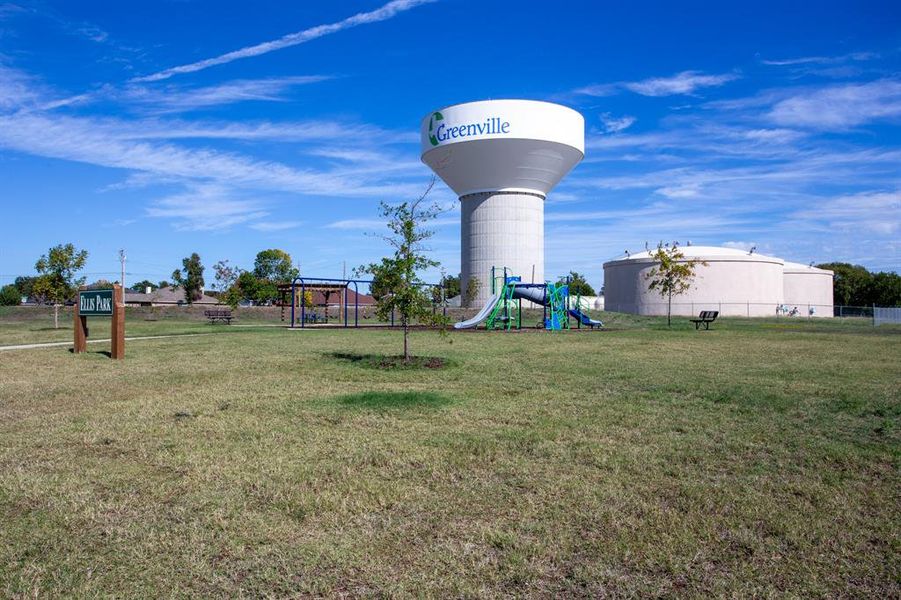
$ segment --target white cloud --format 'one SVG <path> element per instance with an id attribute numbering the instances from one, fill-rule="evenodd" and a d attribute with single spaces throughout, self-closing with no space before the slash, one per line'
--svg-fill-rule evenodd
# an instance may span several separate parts
<path id="1" fill-rule="evenodd" d="M 371 230 L 382 229 L 385 225 L 385 221 L 380 219 L 350 219 L 346 220 L 341 220 L 330 223 L 324 227 L 332 229 L 355 230 Z"/>
<path id="2" fill-rule="evenodd" d="M 701 195 L 701 189 L 699 185 L 691 184 L 685 184 L 687 185 L 669 186 L 664 186 L 654 191 L 656 193 L 672 199 L 694 198 Z"/>
<path id="3" fill-rule="evenodd" d="M 721 244 L 724 247 L 745 251 L 749 251 L 753 248 L 757 247 L 759 245 L 755 242 L 735 241 L 727 241 Z"/>
<path id="4" fill-rule="evenodd" d="M 855 52 L 844 55 L 835 57 L 821 56 L 814 56 L 785 59 L 767 60 L 761 60 L 762 64 L 773 66 L 791 66 L 815 64 L 835 64 L 850 61 L 865 61 L 879 58 L 879 54 L 871 52 Z"/>
<path id="5" fill-rule="evenodd" d="M 631 116 L 614 117 L 609 113 L 604 113 L 599 116 L 607 133 L 616 133 L 625 130 L 635 123 L 637 119 Z"/>
<path id="6" fill-rule="evenodd" d="M 295 168 L 283 163 L 256 159 L 238 154 L 208 149 L 187 148 L 168 143 L 156 143 L 130 139 L 125 135 L 109 135 L 109 131 L 88 118 L 52 117 L 27 113 L 0 116 L 0 146 L 31 154 L 104 166 L 152 173 L 163 178 L 173 178 L 185 181 L 203 180 L 250 188 L 329 196 L 364 197 L 416 196 L 420 191 L 420 185 L 386 180 L 383 172 L 373 168 L 360 173 L 340 169 L 320 170 Z"/>
<path id="7" fill-rule="evenodd" d="M 408 132 L 386 130 L 372 125 L 331 121 L 244 122 L 240 123 L 212 120 L 197 121 L 142 119 L 130 121 L 93 118 L 92 123 L 110 136 L 119 139 L 141 140 L 164 139 L 172 140 L 183 139 L 223 139 L 253 141 L 295 142 L 328 141 L 334 144 L 338 139 L 353 142 L 364 140 L 379 144 L 410 143 L 418 141 L 418 133 L 412 135 Z"/>
<path id="8" fill-rule="evenodd" d="M 99 43 L 105 42 L 109 36 L 107 32 L 94 25 L 86 24 L 74 29 L 75 33 L 92 41 Z"/>
<path id="9" fill-rule="evenodd" d="M 16 4 L 7 2 L 0 4 L 0 20 L 4 20 L 15 14 L 25 12 L 27 11 L 24 8 Z"/>
<path id="10" fill-rule="evenodd" d="M 768 119 L 778 125 L 837 131 L 846 130 L 875 120 L 895 120 L 901 118 L 901 82 L 887 79 L 861 84 L 850 84 L 833 86 L 802 92 L 777 102 L 768 113 Z"/>
<path id="11" fill-rule="evenodd" d="M 185 191 L 158 200 L 145 211 L 149 217 L 174 219 L 176 228 L 180 230 L 193 231 L 210 231 L 224 229 L 268 216 L 268 212 L 261 210 L 260 204 L 256 201 L 233 198 L 229 189 L 219 185 L 194 185 Z"/>
<path id="12" fill-rule="evenodd" d="M 0 111 L 12 110 L 27 105 L 37 102 L 40 96 L 35 89 L 35 84 L 31 78 L 20 71 L 6 67 L 0 61 Z"/>
<path id="13" fill-rule="evenodd" d="M 287 35 L 275 40 L 253 45 L 212 58 L 171 68 L 146 76 L 135 78 L 131 81 L 157 81 L 167 79 L 178 74 L 191 73 L 244 58 L 257 56 L 285 48 L 294 46 L 356 26 L 388 20 L 400 13 L 435 0 L 394 0 L 372 11 L 359 13 L 335 23 L 320 25 Z"/>
<path id="14" fill-rule="evenodd" d="M 670 77 L 658 77 L 645 79 L 640 81 L 590 85 L 574 90 L 576 94 L 601 97 L 613 95 L 624 89 L 645 96 L 657 97 L 677 95 L 690 95 L 701 88 L 718 87 L 740 78 L 739 74 L 731 73 L 714 75 L 706 74 L 698 71 L 688 70 L 676 74 Z"/>
<path id="15" fill-rule="evenodd" d="M 271 232 L 282 231 L 299 227 L 304 223 L 301 221 L 290 221 L 272 222 L 264 221 L 250 224 L 249 227 L 255 230 L 263 232 Z"/>
<path id="16" fill-rule="evenodd" d="M 840 230 L 857 232 L 862 230 L 885 235 L 893 235 L 901 229 L 901 190 L 892 191 L 872 191 L 842 196 L 811 204 L 810 208 L 794 212 L 792 218 L 810 223 L 826 232 Z"/>
<path id="17" fill-rule="evenodd" d="M 699 88 L 712 87 L 717 87 L 739 78 L 737 74 L 708 75 L 697 71 L 683 71 L 671 77 L 651 78 L 641 81 L 622 84 L 628 89 L 636 93 L 647 96 L 689 95 Z"/>
<path id="18" fill-rule="evenodd" d="M 386 220 L 382 219 L 349 219 L 332 222 L 324 226 L 328 229 L 380 231 L 386 228 Z M 424 224 L 426 229 L 440 227 L 453 226 L 458 225 L 460 221 L 458 217 L 439 217 Z"/>
<path id="19" fill-rule="evenodd" d="M 331 76 L 312 75 L 250 80 L 233 80 L 218 85 L 185 90 L 172 87 L 161 90 L 152 89 L 141 86 L 129 86 L 122 95 L 125 100 L 149 107 L 156 112 L 170 112 L 187 111 L 200 108 L 230 104 L 247 101 L 283 101 L 285 92 L 296 86 L 317 83 L 331 79 Z"/>

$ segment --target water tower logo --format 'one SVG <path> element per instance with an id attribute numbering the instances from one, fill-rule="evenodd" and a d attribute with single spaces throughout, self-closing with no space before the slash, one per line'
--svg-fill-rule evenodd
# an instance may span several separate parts
<path id="1" fill-rule="evenodd" d="M 429 137 L 430 143 L 434 146 L 439 146 L 439 141 L 434 133 L 435 121 L 442 121 L 444 118 L 441 112 L 435 111 L 430 119 L 429 128 Z"/>

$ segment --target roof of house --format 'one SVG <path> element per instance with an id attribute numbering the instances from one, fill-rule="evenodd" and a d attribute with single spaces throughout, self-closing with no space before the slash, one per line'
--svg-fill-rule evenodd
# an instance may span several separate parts
<path id="1" fill-rule="evenodd" d="M 373 305 L 376 303 L 375 298 L 366 294 L 358 293 L 351 289 L 346 289 L 347 305 L 352 307 L 355 303 L 360 306 Z M 326 303 L 326 294 L 318 290 L 309 290 L 312 297 L 312 303 L 315 305 L 322 305 Z M 331 305 L 342 304 L 341 294 L 344 290 L 336 290 L 331 291 L 328 295 L 328 303 Z M 300 294 L 300 287 L 298 286 L 296 292 L 299 298 Z M 289 306 L 291 301 L 289 296 L 287 303 Z"/>
<path id="2" fill-rule="evenodd" d="M 154 290 L 149 294 L 137 292 L 130 292 L 126 291 L 124 301 L 128 303 L 176 304 L 185 303 L 184 289 L 179 288 L 167 287 Z M 219 302 L 216 298 L 203 294 L 200 299 L 194 301 L 193 304 L 218 304 Z"/>

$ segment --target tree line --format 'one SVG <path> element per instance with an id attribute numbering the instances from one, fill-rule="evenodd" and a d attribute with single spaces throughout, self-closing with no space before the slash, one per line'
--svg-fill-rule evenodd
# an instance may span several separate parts
<path id="1" fill-rule="evenodd" d="M 896 307 L 901 306 L 901 275 L 894 272 L 871 272 L 862 266 L 839 262 L 817 264 L 818 268 L 834 271 L 833 292 L 834 304 L 846 306 L 867 306 Z"/>
<path id="2" fill-rule="evenodd" d="M 54 320 L 57 327 L 59 307 L 73 301 L 79 289 L 105 289 L 119 282 L 100 279 L 88 285 L 86 277 L 78 275 L 88 259 L 88 252 L 69 243 L 55 246 L 35 262 L 36 275 L 17 276 L 13 283 L 0 288 L 0 305 L 14 306 L 26 301 L 54 306 Z M 219 261 L 214 267 L 216 290 L 212 291 L 222 302 L 235 306 L 244 301 L 260 304 L 268 304 L 278 300 L 277 285 L 291 282 L 299 273 L 299 269 L 293 264 L 290 254 L 280 249 L 268 249 L 257 253 L 252 270 L 246 270 L 230 265 L 228 260 Z M 181 267 L 173 271 L 170 281 L 163 280 L 155 283 L 145 279 L 132 285 L 128 290 L 138 292 L 168 288 L 182 291 L 186 303 L 190 304 L 201 299 L 205 291 L 204 266 L 198 253 L 193 253 L 181 261 Z"/>

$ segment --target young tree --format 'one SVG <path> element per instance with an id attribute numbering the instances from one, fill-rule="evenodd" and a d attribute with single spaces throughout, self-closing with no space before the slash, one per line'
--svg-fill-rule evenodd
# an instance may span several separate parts
<path id="1" fill-rule="evenodd" d="M 9 284 L 0 288 L 0 306 L 17 306 L 21 303 L 22 295 L 18 288 L 13 284 Z"/>
<path id="2" fill-rule="evenodd" d="M 707 263 L 698 259 L 687 259 L 676 243 L 671 246 L 665 245 L 661 242 L 655 251 L 650 253 L 650 258 L 654 259 L 658 264 L 649 271 L 645 276 L 649 283 L 649 290 L 655 290 L 663 297 L 667 299 L 667 324 L 671 327 L 671 311 L 672 297 L 683 293 L 688 290 L 695 276 L 695 270 L 698 265 L 708 266 Z"/>
<path id="3" fill-rule="evenodd" d="M 388 219 L 389 234 L 381 237 L 394 249 L 393 255 L 384 258 L 379 262 L 359 267 L 356 273 L 370 275 L 385 292 L 377 299 L 376 312 L 381 319 L 388 320 L 393 310 L 399 317 L 403 332 L 404 362 L 408 364 L 412 358 L 409 348 L 409 328 L 414 321 L 445 325 L 441 313 L 433 314 L 429 290 L 420 278 L 419 273 L 428 268 L 437 267 L 439 263 L 427 257 L 423 243 L 432 236 L 434 232 L 424 229 L 424 224 L 433 219 L 441 212 L 437 203 L 425 207 L 425 201 L 435 182 L 433 177 L 425 191 L 417 200 L 394 206 L 381 202 L 381 215 Z"/>
<path id="4" fill-rule="evenodd" d="M 236 308 L 241 299 L 241 295 L 235 284 L 240 276 L 243 272 L 240 268 L 231 266 L 228 260 L 221 260 L 213 266 L 215 274 L 216 288 L 219 293 L 219 299 L 233 308 Z"/>
<path id="5" fill-rule="evenodd" d="M 176 287 L 181 287 L 184 289 L 185 299 L 188 304 L 200 299 L 203 294 L 204 280 L 203 276 L 204 268 L 198 253 L 192 253 L 191 257 L 183 258 L 181 270 L 175 270 L 171 276 Z"/>
<path id="6" fill-rule="evenodd" d="M 588 283 L 584 275 L 574 271 L 569 272 L 569 292 L 571 295 L 590 296 L 596 296 L 595 291 L 592 286 Z M 567 278 L 565 277 L 558 282 L 558 285 L 563 285 L 567 283 Z"/>
<path id="7" fill-rule="evenodd" d="M 39 275 L 32 287 L 32 293 L 41 303 L 52 303 L 54 307 L 54 327 L 58 328 L 58 317 L 60 305 L 74 296 L 78 287 L 84 284 L 86 278 L 75 278 L 76 273 L 84 267 L 89 253 L 84 250 L 77 250 L 72 243 L 53 247 L 36 262 L 35 268 Z"/>
<path id="8" fill-rule="evenodd" d="M 476 276 L 471 276 L 468 281 L 466 287 L 462 305 L 465 307 L 471 307 L 477 296 L 481 288 L 481 281 Z"/>

